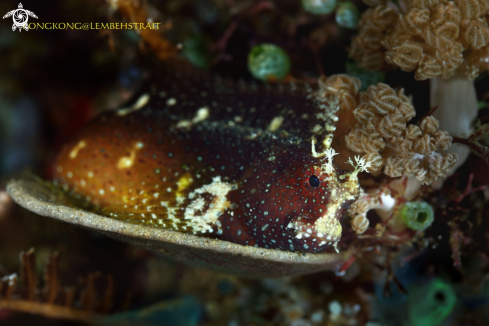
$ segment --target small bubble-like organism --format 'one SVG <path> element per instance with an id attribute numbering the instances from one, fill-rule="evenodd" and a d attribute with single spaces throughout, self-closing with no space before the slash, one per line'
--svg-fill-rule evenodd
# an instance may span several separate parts
<path id="1" fill-rule="evenodd" d="M 274 44 L 264 43 L 253 47 L 248 54 L 248 69 L 255 79 L 266 81 L 270 79 L 281 80 L 286 77 L 290 69 L 290 60 L 288 54 L 280 47 Z"/>
<path id="2" fill-rule="evenodd" d="M 305 11 L 316 15 L 323 15 L 332 13 L 335 9 L 337 5 L 337 0 L 302 0 L 302 6 Z"/>
<path id="3" fill-rule="evenodd" d="M 434 214 L 432 206 L 425 202 L 417 201 L 415 202 L 408 202 L 402 206 L 399 212 L 402 219 L 410 229 L 418 231 L 425 229 L 433 223 L 434 219 Z"/>
<path id="4" fill-rule="evenodd" d="M 353 3 L 349 2 L 344 2 L 346 3 L 341 3 L 338 7 L 336 11 L 335 17 L 337 24 L 343 27 L 350 29 L 355 29 L 357 26 L 360 18 L 360 14 L 357 8 Z"/>
<path id="5" fill-rule="evenodd" d="M 185 65 L 175 64 L 172 69 L 156 75 L 143 94 L 131 107 L 103 113 L 91 122 L 66 144 L 58 156 L 54 166 L 56 183 L 90 204 L 98 212 L 113 218 L 200 235 L 206 234 L 239 244 L 292 251 L 313 252 L 335 248 L 342 235 L 341 220 L 349 206 L 358 197 L 359 189 L 357 174 L 368 166 L 359 157 L 349 161 L 354 167 L 353 171 L 339 170 L 334 162 L 335 150 L 329 147 L 337 119 L 338 102 L 324 96 L 307 84 L 294 83 L 274 85 L 263 85 L 235 82 L 193 71 Z"/>

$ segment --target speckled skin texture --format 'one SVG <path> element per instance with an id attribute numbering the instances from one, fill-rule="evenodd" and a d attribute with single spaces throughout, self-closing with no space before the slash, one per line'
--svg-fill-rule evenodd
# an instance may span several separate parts
<path id="1" fill-rule="evenodd" d="M 331 128 L 333 106 L 307 85 L 290 84 L 269 86 L 248 85 L 243 82 L 233 82 L 190 71 L 184 67 L 170 73 L 160 74 L 151 81 L 147 93 L 136 106 L 102 114 L 89 124 L 64 146 L 55 163 L 55 181 L 100 208 L 102 213 L 112 217 L 195 234 L 211 233 L 219 238 L 240 244 L 295 251 L 310 252 L 320 251 L 339 241 L 341 226 L 338 222 L 355 198 L 358 187 L 355 177 L 337 169 L 328 157 L 312 154 L 311 139 L 327 139 Z M 312 186 L 310 180 L 313 175 L 319 179 L 319 186 Z M 325 145 L 318 143 L 318 150 L 324 150 Z M 324 223 L 315 223 L 321 218 Z"/>

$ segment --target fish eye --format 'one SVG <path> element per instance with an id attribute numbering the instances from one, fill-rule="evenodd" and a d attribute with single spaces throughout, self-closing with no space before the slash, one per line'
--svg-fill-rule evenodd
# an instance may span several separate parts
<path id="1" fill-rule="evenodd" d="M 319 178 L 315 175 L 311 175 L 309 179 L 309 184 L 313 187 L 319 187 L 320 183 L 320 182 Z"/>

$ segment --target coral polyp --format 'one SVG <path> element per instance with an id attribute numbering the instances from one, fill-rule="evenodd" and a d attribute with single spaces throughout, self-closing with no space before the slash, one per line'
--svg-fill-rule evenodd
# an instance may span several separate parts
<path id="1" fill-rule="evenodd" d="M 189 75 L 183 70 L 176 70 L 157 79 L 149 86 L 150 92 L 141 96 L 134 106 L 113 112 L 104 113 L 94 120 L 63 148 L 55 164 L 57 182 L 96 206 L 99 211 L 108 216 L 194 234 L 210 234 L 240 244 L 295 251 L 316 252 L 337 244 L 342 234 L 341 218 L 357 196 L 359 188 L 357 174 L 365 165 L 356 163 L 354 171 L 341 171 L 333 162 L 334 150 L 329 147 L 330 132 L 335 129 L 335 112 L 338 108 L 338 103 L 326 98 L 306 84 L 293 84 L 270 86 L 247 85 L 199 74 Z"/>

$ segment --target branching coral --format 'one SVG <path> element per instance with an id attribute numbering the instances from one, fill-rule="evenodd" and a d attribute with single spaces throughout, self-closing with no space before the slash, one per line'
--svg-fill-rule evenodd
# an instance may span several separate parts
<path id="1" fill-rule="evenodd" d="M 422 119 L 419 125 L 407 124 L 409 120 L 415 116 L 415 111 L 409 100 L 404 94 L 402 89 L 396 92 L 386 84 L 378 84 L 370 87 L 367 91 L 361 95 L 360 104 L 353 112 L 358 124 L 346 137 L 346 143 L 348 148 L 358 153 L 364 153 L 364 159 L 372 163 L 369 172 L 379 171 L 382 167 L 384 173 L 392 177 L 409 176 L 413 175 L 424 184 L 429 184 L 438 179 L 444 178 L 457 161 L 457 155 L 450 153 L 442 155 L 436 152 L 450 148 L 452 139 L 448 132 L 440 130 L 438 122 L 432 115 Z"/>

